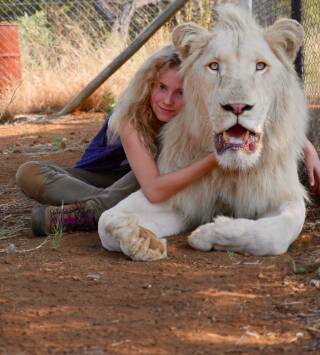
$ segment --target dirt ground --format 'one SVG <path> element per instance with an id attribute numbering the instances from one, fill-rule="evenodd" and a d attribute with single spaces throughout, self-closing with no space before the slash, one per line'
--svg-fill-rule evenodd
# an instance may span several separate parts
<path id="1" fill-rule="evenodd" d="M 102 116 L 95 114 L 70 116 L 35 124 L 29 123 L 0 126 L 0 250 L 0 354 L 148 354 L 291 354 L 320 354 L 320 214 L 317 202 L 308 208 L 308 216 L 303 233 L 286 254 L 278 257 L 257 257 L 218 252 L 198 252 L 189 247 L 184 236 L 171 237 L 168 242 L 169 259 L 156 262 L 132 262 L 119 253 L 111 253 L 102 249 L 96 232 L 65 234 L 60 241 L 52 238 L 34 238 L 30 230 L 30 212 L 32 204 L 16 190 L 14 178 L 17 167 L 27 160 L 47 160 L 63 165 L 70 165 L 80 156 L 81 152 L 102 121 Z"/>

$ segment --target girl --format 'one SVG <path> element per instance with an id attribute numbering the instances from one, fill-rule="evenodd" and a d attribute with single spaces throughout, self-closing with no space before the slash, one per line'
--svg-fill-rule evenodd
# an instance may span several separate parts
<path id="1" fill-rule="evenodd" d="M 17 184 L 27 196 L 43 204 L 54 206 L 35 206 L 32 212 L 32 229 L 34 234 L 38 236 L 52 233 L 59 226 L 63 226 L 64 230 L 81 229 L 91 230 L 96 229 L 98 220 L 103 211 L 112 207 L 133 192 L 140 188 L 153 204 L 165 200 L 186 186 L 210 171 L 216 164 L 213 153 L 184 169 L 168 174 L 160 175 L 156 164 L 157 146 L 157 136 L 161 127 L 179 113 L 183 105 L 182 79 L 179 74 L 180 59 L 170 44 L 152 55 L 142 66 L 133 78 L 120 99 L 110 122 L 110 114 L 74 168 L 63 168 L 41 162 L 27 162 L 18 169 L 16 176 Z M 113 121 L 118 123 L 111 130 L 119 132 L 120 140 L 107 128 Z"/>

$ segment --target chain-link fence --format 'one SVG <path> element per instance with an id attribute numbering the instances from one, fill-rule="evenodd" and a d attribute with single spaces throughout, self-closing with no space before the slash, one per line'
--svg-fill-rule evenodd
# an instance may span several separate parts
<path id="1" fill-rule="evenodd" d="M 53 31 L 57 30 L 62 31 L 73 23 L 79 24 L 83 30 L 87 31 L 95 37 L 104 38 L 105 32 L 117 32 L 124 40 L 129 36 L 132 40 L 148 22 L 159 14 L 170 1 L 143 0 L 141 1 L 99 0 L 32 0 L 14 0 L 16 1 L 0 0 L 0 17 L 1 21 L 16 21 L 20 23 L 33 17 L 35 21 L 45 21 L 46 28 Z"/>
<path id="2" fill-rule="evenodd" d="M 258 21 L 261 25 L 266 26 L 271 25 L 277 18 L 282 17 L 291 17 L 291 0 L 252 0 L 252 11 Z"/>
<path id="3" fill-rule="evenodd" d="M 14 100 L 19 106 L 15 109 L 21 112 L 50 109 L 55 109 L 62 106 L 84 86 L 144 30 L 172 1 L 168 0 L 0 0 L 0 23 L 17 23 L 19 30 L 20 47 L 19 52 L 23 79 L 15 93 L 15 100 L 9 99 L 10 105 Z M 320 14 L 320 2 L 316 0 L 252 0 L 252 12 L 263 26 L 271 24 L 279 17 L 295 17 L 301 20 L 306 32 L 305 44 L 302 53 L 301 69 L 306 95 L 310 104 L 320 105 Z M 212 26 L 214 5 L 223 2 L 240 2 L 236 0 L 189 0 L 170 22 L 161 29 L 146 46 L 142 49 L 117 73 L 108 82 L 113 96 L 120 92 L 135 69 L 151 51 L 165 44 L 169 37 L 169 32 L 174 25 L 186 21 L 193 21 L 205 27 Z M 2 52 L 8 43 L 7 55 L 15 55 L 11 49 L 15 41 L 16 32 L 12 29 L 9 33 L 4 26 L 0 26 L 0 45 Z M 98 106 L 105 100 L 110 104 L 110 94 L 100 91 Z M 4 74 L 0 75 L 0 88 Z M 0 101 L 0 112 L 4 110 Z M 17 77 L 21 74 L 16 72 Z"/>
<path id="4" fill-rule="evenodd" d="M 304 83 L 305 93 L 309 103 L 312 106 L 320 106 L 320 25 L 320 2 L 317 0 L 253 0 L 253 12 L 261 24 L 266 25 L 271 25 L 278 17 L 291 17 L 299 21 L 303 25 L 305 33 L 305 38 L 303 48 L 301 52 L 301 56 L 297 61 L 297 70 L 301 75 Z"/>
<path id="5" fill-rule="evenodd" d="M 14 22 L 19 26 L 20 48 L 20 58 L 23 80 L 18 82 L 19 88 L 14 91 L 14 101 L 10 96 L 3 99 L 4 93 L 0 91 L 0 113 L 5 109 L 9 112 L 7 103 L 11 102 L 9 109 L 15 107 L 14 111 L 27 112 L 48 110 L 63 106 L 108 64 L 150 24 L 172 1 L 168 0 L 10 0 L 0 0 L 0 22 Z M 96 93 L 89 104 L 90 108 L 100 106 L 104 111 L 112 101 L 111 96 L 116 96 L 122 91 L 138 65 L 154 50 L 162 46 L 168 41 L 170 29 L 176 24 L 186 21 L 193 21 L 209 27 L 213 18 L 212 14 L 215 1 L 211 0 L 196 1 L 190 0 L 176 15 L 171 21 L 170 25 L 163 26 L 149 42 Z M 10 33 L 4 26 L 0 26 L 0 45 L 5 54 L 15 55 L 11 45 L 16 42 L 14 29 Z M 3 72 L 0 81 L 0 89 L 5 76 Z"/>

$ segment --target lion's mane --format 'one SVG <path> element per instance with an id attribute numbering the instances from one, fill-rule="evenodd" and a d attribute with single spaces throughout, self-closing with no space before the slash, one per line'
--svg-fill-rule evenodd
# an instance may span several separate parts
<path id="1" fill-rule="evenodd" d="M 295 41 L 299 41 L 299 33 L 295 34 L 291 27 L 288 31 L 285 22 L 278 21 L 275 25 L 268 28 L 262 28 L 248 15 L 232 6 L 225 6 L 218 11 L 219 16 L 212 32 L 205 32 L 201 35 L 193 33 L 180 31 L 178 39 L 173 36 L 173 41 L 179 42 L 180 54 L 185 57 L 181 69 L 185 76 L 184 83 L 185 107 L 179 116 L 166 125 L 162 133 L 162 150 L 158 162 L 161 173 L 166 173 L 186 166 L 213 151 L 213 133 L 206 98 L 203 92 L 211 88 L 201 88 L 205 81 L 198 67 L 204 50 L 212 41 L 216 41 L 224 30 L 230 31 L 240 40 L 247 41 L 258 36 L 261 40 L 266 42 L 279 62 L 281 67 L 276 85 L 266 86 L 260 89 L 272 99 L 263 126 L 263 145 L 259 159 L 252 167 L 244 169 L 229 169 L 219 166 L 206 176 L 186 188 L 171 199 L 170 203 L 181 211 L 192 224 L 197 224 L 211 221 L 214 216 L 222 214 L 239 218 L 256 218 L 276 208 L 284 202 L 305 197 L 305 191 L 298 178 L 297 169 L 298 160 L 302 157 L 302 149 L 304 141 L 308 116 L 300 81 L 297 77 L 292 63 L 295 56 L 298 45 Z"/>

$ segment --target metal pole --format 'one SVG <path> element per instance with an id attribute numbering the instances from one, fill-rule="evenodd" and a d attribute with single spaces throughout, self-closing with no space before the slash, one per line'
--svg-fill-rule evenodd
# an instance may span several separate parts
<path id="1" fill-rule="evenodd" d="M 246 10 L 250 12 L 252 12 L 252 0 L 240 0 L 240 7 L 245 9 Z"/>
<path id="2" fill-rule="evenodd" d="M 301 23 L 302 17 L 302 7 L 301 0 L 291 0 L 291 17 L 300 23 Z M 295 67 L 296 71 L 300 78 L 302 78 L 303 72 L 303 59 L 302 50 L 300 49 L 297 55 L 295 62 Z"/>
<path id="3" fill-rule="evenodd" d="M 140 49 L 143 45 L 158 29 L 174 15 L 177 11 L 183 7 L 188 0 L 176 0 L 166 8 L 144 31 L 122 52 L 105 68 L 75 97 L 60 111 L 56 114 L 59 116 L 65 115 L 70 113 L 76 109 L 80 105 L 82 101 L 89 97 L 93 92 L 121 66 L 134 54 Z"/>

